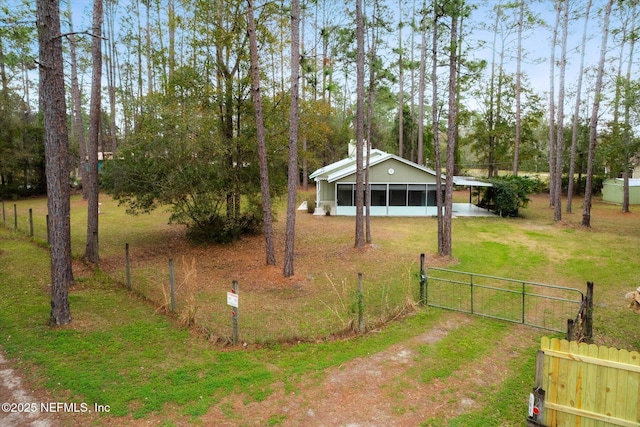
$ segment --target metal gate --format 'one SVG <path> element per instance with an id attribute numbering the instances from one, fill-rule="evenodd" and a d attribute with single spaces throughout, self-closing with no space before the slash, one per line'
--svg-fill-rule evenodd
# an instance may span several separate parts
<path id="1" fill-rule="evenodd" d="M 577 289 L 453 270 L 431 267 L 424 269 L 421 256 L 421 275 L 420 298 L 423 304 L 526 325 L 537 327 L 556 332 L 567 332 L 567 321 L 571 325 L 574 319 L 579 318 L 584 311 L 584 294 Z"/>

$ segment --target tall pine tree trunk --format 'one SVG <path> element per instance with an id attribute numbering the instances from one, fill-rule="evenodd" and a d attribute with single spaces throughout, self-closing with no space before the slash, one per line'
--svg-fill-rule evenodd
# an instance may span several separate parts
<path id="1" fill-rule="evenodd" d="M 404 157 L 404 124 L 403 111 L 404 99 L 403 84 L 404 86 L 403 77 L 403 56 L 402 33 L 403 29 L 402 14 L 402 0 L 399 0 L 398 5 L 399 16 L 398 33 L 398 65 L 399 69 L 398 82 L 399 86 L 398 101 L 398 154 L 400 157 Z"/>
<path id="2" fill-rule="evenodd" d="M 299 182 L 298 153 L 298 118 L 299 110 L 298 99 L 299 95 L 300 39 L 300 7 L 299 0 L 292 0 L 291 23 L 291 88 L 290 92 L 291 96 L 290 117 L 288 172 L 288 188 L 285 243 L 284 266 L 283 273 L 286 278 L 294 275 L 294 254 L 295 232 L 296 206 L 296 196 Z"/>
<path id="3" fill-rule="evenodd" d="M 623 144 L 624 148 L 623 157 L 624 164 L 623 175 L 623 197 L 622 212 L 626 213 L 630 212 L 629 170 L 631 166 L 630 163 L 631 157 L 634 153 L 631 152 L 632 137 L 632 126 L 630 113 L 631 105 L 630 97 L 632 97 L 631 90 L 632 69 L 633 65 L 634 51 L 637 38 L 636 18 L 637 16 L 637 2 L 631 4 L 632 12 L 631 37 L 629 37 L 629 55 L 627 63 L 626 77 L 624 80 L 625 85 L 624 90 L 625 94 L 624 101 L 624 125 Z"/>
<path id="4" fill-rule="evenodd" d="M 109 105 L 110 111 L 109 123 L 110 131 L 109 130 L 110 143 L 108 147 L 103 147 L 103 151 L 110 151 L 114 154 L 117 150 L 116 101 L 116 72 L 117 68 L 116 47 L 116 35 L 114 25 L 117 18 L 117 3 L 108 2 L 105 17 L 105 29 L 106 37 L 104 41 L 104 45 L 106 52 L 106 67 L 108 90 Z"/>
<path id="5" fill-rule="evenodd" d="M 496 137 L 496 125 L 497 117 L 495 101 L 496 97 L 496 64 L 497 44 L 498 26 L 502 13 L 501 4 L 498 4 L 496 8 L 496 17 L 494 25 L 492 56 L 489 95 L 489 104 L 488 121 L 487 125 L 489 133 L 488 138 L 488 177 L 491 178 L 497 174 L 495 163 Z"/>
<path id="6" fill-rule="evenodd" d="M 555 0 L 556 16 L 552 39 L 550 61 L 550 72 L 549 77 L 550 81 L 549 100 L 549 178 L 550 200 L 550 206 L 553 206 L 556 200 L 555 195 L 556 185 L 555 181 L 556 159 L 556 145 L 555 136 L 556 136 L 555 123 L 555 50 L 557 43 L 557 35 L 560 18 L 560 7 L 559 0 Z"/>
<path id="7" fill-rule="evenodd" d="M 426 35 L 426 27 L 425 23 L 426 19 L 426 2 L 423 2 L 423 11 L 421 15 L 420 31 L 421 35 L 420 63 L 419 67 L 418 88 L 418 115 L 417 156 L 417 163 L 422 166 L 424 162 L 424 103 L 425 89 L 426 67 L 426 44 L 427 40 Z"/>
<path id="8" fill-rule="evenodd" d="M 103 17 L 102 10 L 102 0 L 94 0 L 93 16 L 92 47 L 93 74 L 92 80 L 90 114 L 88 156 L 87 192 L 88 208 L 87 231 L 85 253 L 85 258 L 91 262 L 98 263 L 98 180 L 98 148 L 100 136 L 102 61 L 102 34 L 101 30 Z"/>
<path id="9" fill-rule="evenodd" d="M 377 40 L 377 27 L 375 24 L 377 21 L 377 12 L 378 0 L 374 0 L 373 6 L 371 32 L 369 79 L 368 92 L 367 118 L 366 123 L 366 136 L 367 146 L 365 176 L 366 199 L 365 234 L 365 240 L 367 244 L 372 244 L 370 211 L 371 203 L 370 178 L 370 164 L 371 136 L 374 111 L 375 89 L 375 68 Z"/>
<path id="10" fill-rule="evenodd" d="M 37 21 L 39 52 L 40 103 L 44 121 L 45 155 L 49 222 L 49 234 L 51 261 L 51 302 L 50 325 L 64 325 L 72 322 L 68 298 L 68 290 L 73 281 L 71 258 L 70 204 L 69 175 L 69 153 L 66 114 L 65 88 L 63 67 L 62 42 L 60 31 L 60 10 L 58 1 L 37 0 Z"/>
<path id="11" fill-rule="evenodd" d="M 303 154 L 302 159 L 302 171 L 301 182 L 303 191 L 308 191 L 308 167 L 307 156 L 308 146 L 307 133 L 303 126 L 303 131 L 301 136 L 302 142 L 302 150 Z M 301 69 L 301 98 L 303 106 L 303 112 L 306 108 L 306 94 L 307 78 L 305 74 L 305 69 L 304 65 Z M 300 49 L 302 55 L 306 55 L 305 48 L 305 22 L 304 18 L 305 14 L 303 13 L 301 17 Z"/>
<path id="12" fill-rule="evenodd" d="M 570 152 L 569 174 L 568 179 L 567 200 L 566 213 L 572 213 L 572 204 L 574 189 L 574 179 L 576 156 L 579 128 L 580 110 L 581 94 L 584 71 L 584 64 L 586 48 L 586 39 L 588 28 L 589 16 L 592 3 L 592 0 L 589 0 L 585 10 L 585 16 L 582 39 L 581 45 L 580 62 L 576 92 L 576 100 L 572 126 L 572 138 Z"/>
<path id="13" fill-rule="evenodd" d="M 522 40 L 524 20 L 524 0 L 520 0 L 518 20 L 517 43 L 516 74 L 516 122 L 514 148 L 513 168 L 512 172 L 514 176 L 518 176 L 521 132 L 521 85 L 522 75 L 521 71 L 522 55 Z"/>
<path id="14" fill-rule="evenodd" d="M 566 59 L 567 42 L 569 11 L 569 2 L 565 0 L 564 5 L 562 21 L 561 53 L 558 96 L 557 123 L 556 154 L 555 176 L 556 176 L 555 184 L 554 221 L 561 221 L 562 215 L 562 210 L 561 206 L 562 196 L 562 182 L 563 160 L 564 136 L 564 106 Z"/>
<path id="15" fill-rule="evenodd" d="M 82 188 L 83 198 L 87 199 L 86 185 L 87 165 L 86 161 L 87 151 L 82 114 L 82 104 L 81 93 L 78 81 L 76 46 L 76 38 L 73 30 L 72 19 L 72 13 L 71 2 L 68 3 L 69 25 L 69 49 L 71 65 L 71 95 L 73 115 L 73 124 L 78 144 L 79 168 L 79 173 L 83 186 Z"/>
<path id="16" fill-rule="evenodd" d="M 432 40 L 432 66 L 431 70 L 432 90 L 432 125 L 435 163 L 434 167 L 436 174 L 436 195 L 438 234 L 438 254 L 442 255 L 444 250 L 444 233 L 443 206 L 444 204 L 442 190 L 442 171 L 440 151 L 439 131 L 438 96 L 437 68 L 438 64 L 438 28 L 440 15 L 437 7 L 434 7 L 433 29 Z"/>
<path id="17" fill-rule="evenodd" d="M 447 256 L 452 256 L 452 209 L 454 162 L 455 138 L 455 126 L 457 118 L 457 102 L 456 98 L 457 90 L 457 48 L 458 37 L 457 32 L 459 7 L 456 7 L 452 12 L 450 33 L 451 31 L 451 35 L 449 61 L 448 106 L 448 123 L 447 142 L 446 165 L 445 204 L 445 211 L 443 225 L 443 246 L 442 255 Z"/>
<path id="18" fill-rule="evenodd" d="M 260 85 L 260 71 L 256 32 L 256 28 L 254 16 L 254 5 L 253 0 L 247 0 L 248 6 L 247 14 L 251 61 L 252 89 L 255 113 L 257 142 L 260 172 L 260 184 L 262 201 L 265 243 L 266 265 L 275 265 L 276 261 L 274 243 L 273 223 L 272 216 L 270 192 L 268 167 L 266 149 L 265 132 L 262 107 Z"/>
<path id="19" fill-rule="evenodd" d="M 596 80 L 594 98 L 590 122 L 589 147 L 587 165 L 587 169 L 585 193 L 583 207 L 582 227 L 590 227 L 592 190 L 594 167 L 595 150 L 597 139 L 597 129 L 599 109 L 600 105 L 605 62 L 608 38 L 610 17 L 612 7 L 614 0 L 608 0 L 605 9 L 603 22 L 601 48 Z"/>
<path id="20" fill-rule="evenodd" d="M 357 89 L 356 112 L 356 214 L 355 241 L 354 247 L 359 248 L 364 247 L 365 243 L 363 210 L 364 206 L 364 175 L 363 171 L 364 117 L 364 25 L 362 15 L 362 0 L 356 0 L 356 20 L 357 58 L 356 62 L 357 72 Z"/>

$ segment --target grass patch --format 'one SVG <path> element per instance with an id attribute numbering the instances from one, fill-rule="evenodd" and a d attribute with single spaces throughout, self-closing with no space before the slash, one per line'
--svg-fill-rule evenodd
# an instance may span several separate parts
<path id="1" fill-rule="evenodd" d="M 482 409 L 478 411 L 473 411 L 449 420 L 448 425 L 452 427 L 481 427 L 493 425 L 508 426 L 521 426 L 527 414 L 528 398 L 532 386 L 530 373 L 535 371 L 535 352 L 530 351 L 510 363 L 507 369 L 511 374 L 503 383 L 497 392 L 484 397 L 485 402 Z"/>
<path id="2" fill-rule="evenodd" d="M 256 354 L 239 352 L 227 353 L 218 351 L 185 329 L 178 328 L 172 319 L 154 313 L 154 309 L 116 284 L 101 277 L 84 279 L 80 289 L 70 289 L 73 322 L 69 327 L 49 328 L 46 323 L 49 307 L 49 295 L 43 291 L 43 284 L 32 281 L 34 275 L 46 276 L 47 259 L 44 251 L 33 256 L 33 248 L 25 242 L 13 239 L 4 231 L 0 231 L 3 250 L 0 260 L 0 281 L 6 284 L 9 279 L 16 287 L 1 286 L 0 291 L 0 309 L 4 314 L 0 323 L 2 327 L 1 343 L 8 356 L 37 378 L 47 378 L 45 387 L 68 398 L 110 405 L 114 416 L 130 414 L 140 417 L 161 409 L 169 402 L 184 406 L 185 414 L 200 415 L 217 400 L 215 396 L 238 392 L 246 394 L 249 398 L 259 400 L 267 393 L 274 376 Z M 11 265 L 19 265 L 26 255 L 32 266 L 26 275 L 12 269 Z"/>
<path id="3" fill-rule="evenodd" d="M 496 344 L 508 330 L 508 324 L 484 319 L 474 319 L 474 324 L 461 327 L 449 332 L 445 338 L 433 345 L 421 345 L 419 349 L 421 357 L 417 360 L 416 368 L 422 381 L 427 383 L 436 379 L 442 379 L 448 377 L 464 364 L 477 359 L 494 349 Z M 478 330 L 482 330 L 482 334 L 478 334 Z"/>

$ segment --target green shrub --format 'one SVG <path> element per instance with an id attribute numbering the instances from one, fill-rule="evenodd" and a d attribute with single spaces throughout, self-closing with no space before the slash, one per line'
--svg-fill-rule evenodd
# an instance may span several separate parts
<path id="1" fill-rule="evenodd" d="M 593 177 L 592 184 L 592 194 L 601 194 L 603 186 L 603 182 L 608 178 L 602 175 L 597 175 Z M 574 179 L 574 189 L 573 194 L 584 194 L 586 186 L 586 176 L 582 175 L 579 179 Z M 568 175 L 563 175 L 562 180 L 562 191 L 566 194 L 568 190 Z"/>
<path id="2" fill-rule="evenodd" d="M 511 175 L 507 176 L 495 177 L 488 180 L 493 186 L 487 188 L 481 201 L 480 206 L 485 207 L 497 213 L 503 217 L 507 216 L 514 217 L 518 216 L 519 208 L 526 207 L 530 200 L 528 195 L 541 192 L 544 188 L 544 183 L 537 178 L 531 178 L 527 176 L 516 176 Z"/>
<path id="3" fill-rule="evenodd" d="M 309 199 L 307 199 L 307 211 L 308 213 L 313 214 L 315 211 L 316 205 L 315 200 Z"/>

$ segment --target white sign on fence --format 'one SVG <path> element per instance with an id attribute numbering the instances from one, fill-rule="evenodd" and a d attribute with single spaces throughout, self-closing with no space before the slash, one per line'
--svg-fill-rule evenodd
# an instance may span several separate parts
<path id="1" fill-rule="evenodd" d="M 227 292 L 227 303 L 228 305 L 233 307 L 238 308 L 239 297 L 238 294 L 231 292 Z"/>

